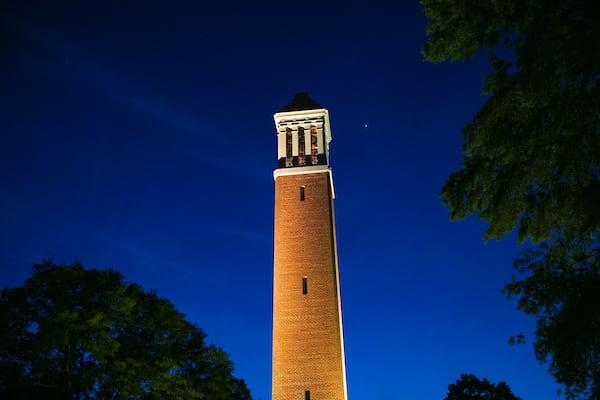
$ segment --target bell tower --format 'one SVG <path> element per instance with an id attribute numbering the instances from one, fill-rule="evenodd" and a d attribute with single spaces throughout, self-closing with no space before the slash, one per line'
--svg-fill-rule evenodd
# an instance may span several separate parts
<path id="1" fill-rule="evenodd" d="M 332 138 L 328 111 L 304 93 L 298 93 L 291 102 L 274 115 L 278 144 L 278 168 L 274 170 L 275 192 L 273 330 L 272 400 L 347 400 L 346 376 L 334 210 L 334 189 L 329 159 L 329 144 Z"/>

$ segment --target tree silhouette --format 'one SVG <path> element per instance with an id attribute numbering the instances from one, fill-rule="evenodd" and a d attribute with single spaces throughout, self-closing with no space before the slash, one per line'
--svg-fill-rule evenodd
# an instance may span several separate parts
<path id="1" fill-rule="evenodd" d="M 461 374 L 460 378 L 456 383 L 448 385 L 448 393 L 444 400 L 521 400 L 520 398 L 514 395 L 509 387 L 506 383 L 502 382 L 494 384 L 485 379 L 480 379 L 471 374 Z"/>
<path id="2" fill-rule="evenodd" d="M 515 263 L 517 275 L 505 289 L 506 295 L 517 297 L 519 309 L 537 318 L 535 349 L 538 360 L 549 363 L 549 369 L 557 381 L 566 385 L 568 395 L 600 398 L 600 209 L 600 26 L 600 7 L 592 0 L 533 1 L 511 0 L 421 0 L 429 20 L 427 30 L 429 39 L 423 50 L 425 59 L 433 62 L 467 60 L 482 49 L 488 54 L 491 70 L 485 82 L 486 102 L 464 129 L 463 167 L 449 177 L 442 191 L 443 202 L 449 207 L 453 220 L 475 214 L 488 224 L 486 239 L 498 238 L 516 229 L 520 242 L 532 240 Z"/>
<path id="3" fill-rule="evenodd" d="M 125 283 L 119 273 L 112 270 L 84 269 L 81 264 L 57 265 L 49 260 L 33 266 L 33 274 L 22 286 L 1 290 L 0 299 L 0 399 L 174 399 L 251 400 L 251 395 L 244 381 L 232 375 L 233 365 L 227 354 L 221 348 L 205 343 L 205 333 L 187 321 L 171 302 L 134 284 Z"/>

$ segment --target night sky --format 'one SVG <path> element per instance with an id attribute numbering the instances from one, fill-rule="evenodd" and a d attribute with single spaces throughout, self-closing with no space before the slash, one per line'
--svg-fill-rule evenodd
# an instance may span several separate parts
<path id="1" fill-rule="evenodd" d="M 417 2 L 315 4 L 295 2 L 293 6 L 220 2 L 113 2 L 40 2 L 35 6 L 16 1 L 0 5 L 0 286 L 18 286 L 29 274 L 32 263 L 48 257 L 62 263 L 80 259 L 85 266 L 118 269 L 127 279 L 168 298 L 232 356 L 237 374 L 247 380 L 255 399 L 270 400 L 271 344 L 273 188 L 272 171 L 276 164 L 276 135 L 272 115 L 298 91 L 307 91 L 330 111 L 333 134 L 331 153 L 336 195 L 336 212 L 349 391 L 349 399 L 441 399 L 463 371 L 496 381 L 504 380 L 525 400 L 552 398 L 558 386 L 535 360 L 531 344 L 511 348 L 506 339 L 517 332 L 532 332 L 535 325 L 499 293 L 512 274 L 512 260 L 517 251 L 514 235 L 499 242 L 483 242 L 484 225 L 475 218 L 452 223 L 438 196 L 446 177 L 461 163 L 461 130 L 485 100 L 480 94 L 487 64 L 483 55 L 466 64 L 430 64 L 422 61 L 420 50 L 425 41 L 426 21 Z"/>

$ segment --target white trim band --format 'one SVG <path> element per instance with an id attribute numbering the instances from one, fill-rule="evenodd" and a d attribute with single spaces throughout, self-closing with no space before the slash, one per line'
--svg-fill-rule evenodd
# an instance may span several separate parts
<path id="1" fill-rule="evenodd" d="M 279 168 L 274 170 L 273 173 L 274 180 L 281 176 L 298 175 L 310 174 L 317 173 L 329 173 L 330 182 L 331 186 L 332 198 L 335 199 L 335 194 L 333 182 L 332 169 L 325 165 L 316 165 L 318 166 L 297 167 Z"/>

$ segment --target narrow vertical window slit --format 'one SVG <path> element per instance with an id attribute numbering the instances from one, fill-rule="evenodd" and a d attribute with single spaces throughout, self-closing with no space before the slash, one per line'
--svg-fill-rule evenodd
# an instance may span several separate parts
<path id="1" fill-rule="evenodd" d="M 308 285 L 307 278 L 305 275 L 302 279 L 302 291 L 303 295 L 306 295 L 308 292 Z"/>

